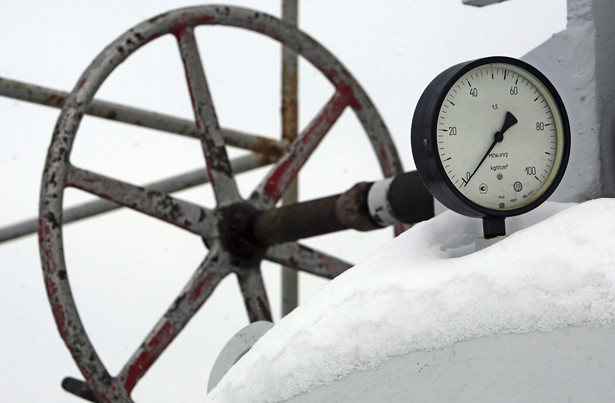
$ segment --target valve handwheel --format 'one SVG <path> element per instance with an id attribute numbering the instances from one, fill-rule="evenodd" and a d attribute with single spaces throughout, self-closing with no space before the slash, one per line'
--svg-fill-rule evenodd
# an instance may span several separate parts
<path id="1" fill-rule="evenodd" d="M 58 329 L 88 385 L 83 387 L 82 396 L 101 401 L 131 401 L 131 392 L 139 380 L 209 297 L 219 282 L 231 272 L 237 275 L 250 321 L 272 320 L 259 263 L 265 259 L 327 278 L 332 278 L 349 268 L 349 263 L 293 242 L 266 247 L 256 244 L 245 231 L 247 218 L 255 212 L 273 208 L 315 148 L 347 107 L 353 109 L 367 134 L 386 178 L 402 172 L 401 163 L 387 129 L 365 92 L 337 59 L 306 34 L 269 15 L 238 7 L 200 6 L 168 12 L 138 25 L 115 40 L 89 66 L 68 98 L 58 120 L 48 152 L 41 186 L 39 242 L 46 289 Z M 62 200 L 65 187 L 77 188 L 174 225 L 202 237 L 210 250 L 177 298 L 116 376 L 108 373 L 85 332 L 72 296 L 64 260 L 62 233 Z M 133 52 L 152 40 L 167 34 L 175 35 L 183 63 L 208 173 L 215 193 L 216 207 L 211 209 L 76 167 L 70 163 L 70 153 L 84 110 L 108 75 Z M 207 24 L 239 27 L 264 34 L 281 42 L 308 60 L 325 75 L 335 88 L 333 96 L 274 165 L 247 200 L 241 199 L 231 167 L 198 51 L 194 27 Z"/>

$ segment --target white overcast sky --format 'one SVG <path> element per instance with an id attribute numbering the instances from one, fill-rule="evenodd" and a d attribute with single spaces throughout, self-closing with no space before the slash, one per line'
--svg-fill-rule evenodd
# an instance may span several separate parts
<path id="1" fill-rule="evenodd" d="M 513 0 L 481 9 L 461 5 L 461 0 L 410 1 L 378 1 L 304 0 L 300 5 L 299 26 L 335 54 L 365 88 L 391 132 L 406 169 L 413 169 L 409 137 L 412 112 L 423 89 L 440 71 L 462 61 L 493 55 L 519 57 L 566 27 L 566 0 Z M 77 302 L 88 332 L 110 372 L 116 373 L 180 290 L 206 252 L 200 240 L 168 226 L 129 212 L 119 212 L 65 227 L 67 266 Z M 196 3 L 180 1 L 0 1 L 0 76 L 69 91 L 90 62 L 107 44 L 135 24 L 163 12 Z M 57 332 L 44 293 L 36 237 L 32 236 L 0 245 L 0 323 L 0 388 L 6 401 L 78 402 L 59 388 L 63 376 L 80 376 Z M 223 126 L 278 137 L 280 132 L 279 105 L 279 43 L 237 29 L 204 27 L 197 34 L 219 119 Z M 132 396 L 140 401 L 196 401 L 205 394 L 207 374 L 224 343 L 248 322 L 233 278 L 229 278 L 137 387 Z M 140 184 L 203 166 L 200 148 L 193 140 L 86 118 L 78 135 L 72 159 L 77 165 Z M 58 110 L 0 97 L 0 227 L 37 215 L 40 174 Z M 102 85 L 99 98 L 190 118 L 191 110 L 174 39 L 161 38 L 137 52 Z M 355 117 L 347 110 L 301 174 L 301 199 L 308 199 L 342 192 L 358 181 L 380 179 L 374 156 Z M 372 234 L 342 233 L 305 242 L 356 263 L 392 237 L 389 229 Z M 331 94 L 331 88 L 318 72 L 303 62 L 300 67 L 300 123 L 305 125 Z M 275 316 L 279 313 L 277 269 L 266 266 L 266 283 Z M 276 0 L 227 2 L 279 15 L 280 3 Z M 208 187 L 182 193 L 185 198 L 211 206 Z M 264 173 L 260 171 L 241 178 L 242 193 L 248 194 Z M 305 300 L 322 281 L 304 281 L 300 299 Z M 69 205 L 87 197 L 72 190 L 66 194 Z"/>

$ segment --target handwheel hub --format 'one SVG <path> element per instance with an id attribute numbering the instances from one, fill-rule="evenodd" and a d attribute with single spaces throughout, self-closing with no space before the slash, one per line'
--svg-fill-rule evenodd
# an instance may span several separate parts
<path id="1" fill-rule="evenodd" d="M 236 264 L 241 267 L 253 267 L 253 263 L 262 259 L 267 248 L 256 240 L 253 233 L 253 227 L 254 219 L 257 214 L 258 210 L 254 207 L 247 203 L 239 203 L 218 209 L 217 213 L 218 221 L 218 231 L 223 248 L 238 260 Z"/>

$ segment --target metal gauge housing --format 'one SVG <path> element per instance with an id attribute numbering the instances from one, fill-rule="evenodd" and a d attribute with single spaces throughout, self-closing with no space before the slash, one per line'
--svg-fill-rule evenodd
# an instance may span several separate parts
<path id="1" fill-rule="evenodd" d="M 530 211 L 545 201 L 557 187 L 565 171 L 570 151 L 570 129 L 563 102 L 554 87 L 545 76 L 529 64 L 513 58 L 496 56 L 474 60 L 456 65 L 444 71 L 431 82 L 420 97 L 413 118 L 411 134 L 412 152 L 419 175 L 433 196 L 448 208 L 464 215 L 483 218 L 486 238 L 505 234 L 504 218 Z"/>

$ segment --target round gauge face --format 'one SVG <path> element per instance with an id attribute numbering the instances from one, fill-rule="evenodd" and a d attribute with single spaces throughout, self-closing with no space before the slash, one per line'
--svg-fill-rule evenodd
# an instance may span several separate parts
<path id="1" fill-rule="evenodd" d="M 438 76 L 426 90 L 419 102 L 413 123 L 412 144 L 417 168 L 428 188 L 443 204 L 461 213 L 474 216 L 505 216 L 523 213 L 542 203 L 553 191 L 561 179 L 567 163 L 569 151 L 569 126 L 563 104 L 554 88 L 544 76 L 534 68 L 519 60 L 501 57 L 493 57 L 457 65 Z"/>

